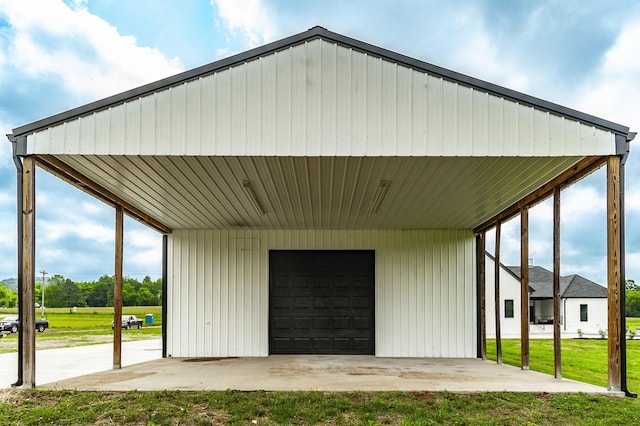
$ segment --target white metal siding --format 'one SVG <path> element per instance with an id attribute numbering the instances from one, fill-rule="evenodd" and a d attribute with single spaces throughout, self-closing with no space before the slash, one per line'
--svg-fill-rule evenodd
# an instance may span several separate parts
<path id="1" fill-rule="evenodd" d="M 173 357 L 216 356 L 268 356 L 268 249 L 372 249 L 376 251 L 376 355 L 388 357 L 474 357 L 476 353 L 474 235 L 468 230 L 416 230 L 396 231 L 374 230 L 343 231 L 323 230 L 184 230 L 169 235 L 168 330 L 167 336 L 168 354 Z"/>
<path id="2" fill-rule="evenodd" d="M 614 134 L 500 97 L 483 92 L 322 40 L 313 40 L 201 78 L 32 134 L 28 138 L 28 152 L 46 154 L 177 155 L 390 156 L 562 156 L 609 155 L 615 153 Z"/>

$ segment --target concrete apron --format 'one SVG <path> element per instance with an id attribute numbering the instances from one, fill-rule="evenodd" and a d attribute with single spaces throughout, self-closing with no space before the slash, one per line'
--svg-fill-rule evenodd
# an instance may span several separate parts
<path id="1" fill-rule="evenodd" d="M 231 390 L 251 391 L 255 390 L 278 391 L 445 391 L 456 393 L 486 392 L 571 393 L 598 394 L 623 397 L 623 393 L 611 393 L 605 388 L 566 379 L 556 379 L 549 375 L 476 359 L 394 358 L 377 358 L 373 356 L 278 355 L 258 358 L 175 358 L 161 359 L 125 367 L 120 370 L 111 370 L 43 385 L 38 388 L 108 391 L 202 390 Z"/>

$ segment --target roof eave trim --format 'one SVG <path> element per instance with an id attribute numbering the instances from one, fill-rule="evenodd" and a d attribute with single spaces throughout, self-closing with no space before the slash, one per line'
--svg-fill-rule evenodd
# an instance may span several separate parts
<path id="1" fill-rule="evenodd" d="M 469 76 L 444 68 L 349 37 L 329 31 L 322 27 L 317 26 L 308 30 L 220 60 L 102 99 L 13 129 L 13 136 L 25 135 L 72 119 L 90 114 L 159 91 L 191 81 L 257 58 L 319 38 L 374 56 L 412 68 L 475 89 L 479 90 L 576 120 L 620 135 L 629 136 L 629 128 L 625 126 L 510 89 Z"/>

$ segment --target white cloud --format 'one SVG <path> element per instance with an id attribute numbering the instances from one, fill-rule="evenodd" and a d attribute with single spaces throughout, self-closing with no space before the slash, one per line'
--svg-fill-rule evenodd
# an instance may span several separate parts
<path id="1" fill-rule="evenodd" d="M 220 18 L 224 21 L 224 25 L 231 34 L 238 35 L 243 38 L 245 47 L 252 48 L 273 40 L 277 33 L 277 29 L 268 11 L 261 0 L 211 0 L 211 5 L 217 8 Z M 226 50 L 218 50 L 219 54 L 230 53 Z"/>
<path id="2" fill-rule="evenodd" d="M 580 109 L 615 121 L 628 126 L 637 132 L 640 128 L 640 55 L 640 17 L 630 17 L 628 24 L 624 26 L 615 43 L 607 52 L 599 74 L 591 86 L 587 88 L 578 103 Z"/>
<path id="3" fill-rule="evenodd" d="M 69 220 L 59 219 L 55 221 L 43 220 L 37 221 L 37 235 L 43 246 L 54 244 L 64 238 L 72 237 L 82 240 L 88 240 L 95 241 L 99 243 L 112 243 L 115 239 L 115 231 L 109 227 L 83 219 L 74 218 L 73 220 Z"/>
<path id="4" fill-rule="evenodd" d="M 627 253 L 626 258 L 626 279 L 633 279 L 636 283 L 640 283 L 640 252 L 630 252 L 632 253 Z"/>
<path id="5" fill-rule="evenodd" d="M 628 213 L 640 213 L 640 187 L 636 184 L 631 191 L 627 192 L 625 199 L 625 208 Z"/>
<path id="6" fill-rule="evenodd" d="M 108 210 L 113 210 L 112 208 L 101 202 L 96 199 L 82 202 L 80 209 L 84 215 L 92 216 L 96 216 L 104 214 L 105 210 L 110 209 Z M 115 218 L 115 213 L 114 216 Z"/>
<path id="7" fill-rule="evenodd" d="M 148 228 L 143 229 L 136 229 L 129 231 L 125 230 L 125 239 L 128 246 L 139 248 L 150 248 L 157 247 L 161 245 L 161 236 L 156 232 Z"/>
<path id="8" fill-rule="evenodd" d="M 10 194 L 6 192 L 0 192 L 0 206 L 3 207 L 5 206 L 10 207 L 15 206 L 16 200 L 15 196 L 13 196 Z"/>
<path id="9" fill-rule="evenodd" d="M 599 193 L 594 187 L 577 184 L 563 191 L 561 195 L 561 216 L 563 221 L 572 222 L 583 222 L 587 216 L 593 216 L 602 213 L 606 211 L 606 194 Z"/>
<path id="10" fill-rule="evenodd" d="M 527 91 L 529 84 L 529 79 L 526 74 L 521 73 L 517 66 L 510 63 L 510 59 L 501 54 L 499 46 L 494 41 L 483 20 L 478 19 L 479 12 L 471 6 L 465 9 L 453 7 L 443 19 L 450 19 L 453 28 L 447 27 L 448 35 L 443 35 L 450 45 L 455 45 L 455 56 L 451 65 L 456 69 L 477 77 L 495 82 L 514 90 Z"/>
<path id="11" fill-rule="evenodd" d="M 12 156 L 12 144 L 8 140 L 5 135 L 5 133 L 9 133 L 10 126 L 5 123 L 0 121 L 0 169 L 5 168 L 11 168 L 15 170 L 13 163 Z M 0 61 L 0 67 L 2 66 L 1 59 Z M 1 48 L 0 50 L 0 56 L 1 54 Z"/>
<path id="12" fill-rule="evenodd" d="M 124 269 L 125 274 L 138 276 L 143 275 L 148 275 L 152 276 L 160 274 L 162 269 L 162 236 L 158 233 L 143 225 L 131 219 L 125 222 L 125 231 L 124 240 L 125 244 Z"/>
<path id="13" fill-rule="evenodd" d="M 11 26 L 10 35 L 7 39 L 9 43 L 4 54 L 11 55 L 14 66 L 34 78 L 52 74 L 61 80 L 67 90 L 83 97 L 97 98 L 106 96 L 177 73 L 183 68 L 178 58 L 168 58 L 155 48 L 138 46 L 135 36 L 122 36 L 117 29 L 98 17 L 89 13 L 79 0 L 70 6 L 59 0 L 0 0 L 0 14 L 5 15 Z"/>
<path id="14" fill-rule="evenodd" d="M 139 250 L 133 253 L 125 255 L 124 272 L 127 275 L 151 275 L 160 273 L 162 269 L 162 248 L 160 244 L 159 246 L 145 250 Z"/>

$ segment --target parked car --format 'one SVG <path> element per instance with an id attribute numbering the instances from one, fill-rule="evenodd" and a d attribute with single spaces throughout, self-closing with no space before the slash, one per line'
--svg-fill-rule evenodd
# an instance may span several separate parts
<path id="1" fill-rule="evenodd" d="M 0 331 L 8 331 L 12 333 L 17 333 L 19 329 L 20 325 L 20 319 L 16 316 L 9 316 L 11 317 L 6 317 L 0 321 Z M 48 320 L 44 319 L 37 318 L 35 322 L 35 327 L 38 332 L 44 332 L 45 329 L 49 328 L 49 324 Z"/>
<path id="2" fill-rule="evenodd" d="M 138 329 L 142 328 L 143 321 L 142 319 L 138 319 L 135 315 L 122 315 L 122 319 L 121 325 L 122 323 L 122 329 L 131 329 L 135 328 Z M 112 330 L 114 327 L 114 323 L 112 320 Z"/>

